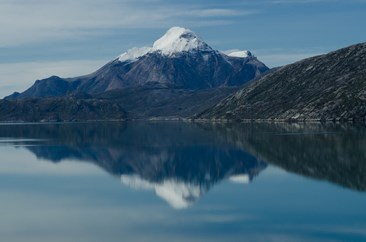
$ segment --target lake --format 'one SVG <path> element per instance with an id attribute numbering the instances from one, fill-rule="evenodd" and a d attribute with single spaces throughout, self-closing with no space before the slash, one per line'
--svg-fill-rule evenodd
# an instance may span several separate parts
<path id="1" fill-rule="evenodd" d="M 104 241 L 112 242 L 117 241 L 273 241 L 366 241 L 366 127 L 361 125 L 317 124 L 222 124 L 171 122 L 103 122 L 97 123 L 43 124 L 0 124 L 0 237 L 2 241 L 11 242 L 25 241 L 29 242 Z"/>

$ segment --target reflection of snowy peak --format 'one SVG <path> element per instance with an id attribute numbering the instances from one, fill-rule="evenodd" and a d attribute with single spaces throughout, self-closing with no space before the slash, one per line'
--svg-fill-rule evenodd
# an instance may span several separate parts
<path id="1" fill-rule="evenodd" d="M 248 184 L 251 180 L 250 176 L 247 174 L 240 174 L 236 175 L 233 175 L 229 177 L 229 180 L 234 183 L 243 184 Z"/>
<path id="2" fill-rule="evenodd" d="M 137 175 L 121 175 L 121 182 L 126 185 L 132 188 L 137 189 L 150 190 L 154 190 L 157 195 L 163 199 L 170 205 L 175 209 L 182 209 L 186 208 L 191 205 L 194 201 L 198 200 L 206 191 L 206 188 L 199 185 L 187 183 L 173 179 L 169 179 L 165 180 L 160 183 L 156 183 L 148 181 L 144 179 Z"/>
<path id="3" fill-rule="evenodd" d="M 135 174 L 130 175 L 121 175 L 121 180 L 122 184 L 126 185 L 131 188 L 141 190 L 154 190 L 157 196 L 158 196 L 164 200 L 172 207 L 175 209 L 183 209 L 188 207 L 196 201 L 205 193 L 209 190 L 210 186 L 206 184 L 196 184 L 183 181 L 173 178 L 166 179 L 160 182 L 152 182 L 145 179 Z M 244 184 L 248 184 L 252 179 L 249 174 L 237 174 L 229 177 L 229 180 L 234 183 Z"/>
<path id="4" fill-rule="evenodd" d="M 42 139 L 46 142 L 41 145 L 31 145 L 26 148 L 40 159 L 47 160 L 57 163 L 66 160 L 89 162 L 94 164 L 118 179 L 123 184 L 135 189 L 149 190 L 167 202 L 174 208 L 185 208 L 191 205 L 222 181 L 244 184 L 250 181 L 260 173 L 267 165 L 255 157 L 236 147 L 236 140 L 232 141 L 235 145 L 228 142 L 227 129 L 218 126 L 191 124 L 184 122 L 125 122 L 105 123 L 82 123 L 70 125 L 52 125 L 40 126 L 36 125 L 30 130 L 28 126 L 20 127 L 0 127 L 5 137 L 32 138 Z M 235 138 L 238 131 L 230 130 Z"/>

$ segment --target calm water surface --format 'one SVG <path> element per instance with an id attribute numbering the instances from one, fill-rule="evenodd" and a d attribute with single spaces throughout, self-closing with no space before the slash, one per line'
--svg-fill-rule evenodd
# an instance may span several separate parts
<path id="1" fill-rule="evenodd" d="M 287 241 L 366 241 L 366 128 L 362 126 L 336 125 L 245 124 L 233 125 L 193 124 L 174 122 L 139 122 L 133 123 L 38 124 L 0 125 L 0 241 L 25 241 L 30 242 L 57 241 L 109 241 Z"/>

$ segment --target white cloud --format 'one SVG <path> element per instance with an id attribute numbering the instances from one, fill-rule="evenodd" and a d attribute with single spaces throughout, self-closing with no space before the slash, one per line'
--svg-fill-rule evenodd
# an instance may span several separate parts
<path id="1" fill-rule="evenodd" d="M 0 47 L 16 46 L 25 44 L 61 40 L 71 40 L 77 38 L 83 38 L 98 35 L 107 30 L 116 30 L 136 28 L 167 28 L 182 22 L 200 26 L 208 24 L 207 19 L 223 20 L 238 16 L 253 14 L 254 12 L 249 11 L 244 11 L 222 8 L 208 8 L 204 5 L 174 4 L 169 4 L 164 2 L 147 0 L 143 1 L 87 0 L 71 1 L 73 0 L 56 1 L 34 0 L 30 1 L 14 0 L 4 0 L 0 2 Z M 217 24 L 213 21 L 211 25 Z"/>
<path id="2" fill-rule="evenodd" d="M 341 0 L 268 0 L 267 3 L 278 4 L 294 5 L 303 4 L 301 5 L 309 4 L 313 4 L 330 3 L 328 4 L 337 3 L 342 3 L 345 1 Z M 348 0 L 347 3 L 365 3 L 366 1 L 366 0 Z"/>
<path id="3" fill-rule="evenodd" d="M 341 0 L 272 0 L 271 2 L 275 4 L 307 4 L 316 3 L 333 2 L 338 2 Z"/>
<path id="4" fill-rule="evenodd" d="M 23 91 L 29 87 L 33 84 L 35 80 L 39 79 L 43 79 L 53 75 L 56 75 L 62 77 L 73 77 L 88 74 L 95 71 L 103 65 L 107 63 L 108 60 L 97 60 L 93 61 L 87 60 L 64 60 L 62 61 L 36 62 L 8 63 L 4 64 L 0 64 L 0 97 L 3 97 L 12 93 L 15 91 Z"/>
<path id="5" fill-rule="evenodd" d="M 231 9 L 219 8 L 214 8 L 212 9 L 205 9 L 195 10 L 185 14 L 189 14 L 201 17 L 227 17 L 242 16 L 254 14 L 257 12 L 253 10 L 248 11 Z"/>

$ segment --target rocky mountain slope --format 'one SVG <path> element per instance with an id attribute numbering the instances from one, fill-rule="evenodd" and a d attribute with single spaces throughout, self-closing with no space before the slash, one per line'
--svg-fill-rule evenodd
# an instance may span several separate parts
<path id="1" fill-rule="evenodd" d="M 342 121 L 351 120 L 359 120 L 364 121 L 366 117 L 366 43 L 358 44 L 332 52 L 328 54 L 309 58 L 281 68 L 266 75 L 257 81 L 249 83 L 236 93 L 228 97 L 213 107 L 206 110 L 195 118 L 202 119 L 241 120 L 270 120 L 287 121 L 338 120 Z"/>

